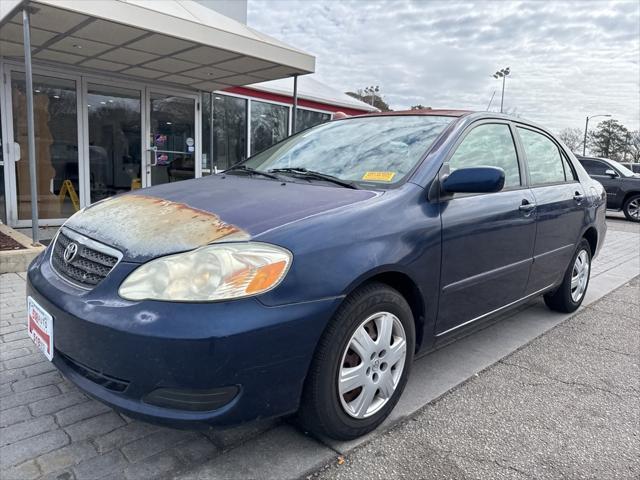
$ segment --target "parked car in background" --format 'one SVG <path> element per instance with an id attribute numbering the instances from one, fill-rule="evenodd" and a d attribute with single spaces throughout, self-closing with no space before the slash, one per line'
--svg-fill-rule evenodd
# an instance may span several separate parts
<path id="1" fill-rule="evenodd" d="M 621 165 L 625 166 L 627 168 L 637 174 L 640 174 L 640 163 L 629 163 L 621 162 Z"/>
<path id="2" fill-rule="evenodd" d="M 578 159 L 589 175 L 603 185 L 607 194 L 607 208 L 613 210 L 622 211 L 628 220 L 636 222 L 640 222 L 640 175 L 635 173 L 620 163 L 609 159 L 579 156 Z"/>
<path id="3" fill-rule="evenodd" d="M 493 113 L 431 110 L 350 117 L 316 126 L 288 138 L 221 174 L 129 192 L 97 203 L 70 217 L 48 249 L 28 268 L 28 332 L 50 361 L 82 390 L 130 416 L 173 426 L 227 425 L 295 413 L 305 430 L 339 439 L 351 439 L 373 430 L 391 412 L 403 391 L 415 356 L 432 350 L 460 332 L 541 294 L 549 308 L 567 313 L 578 309 L 588 289 L 591 262 L 603 244 L 606 228 L 604 190 L 548 130 L 517 118 Z"/>

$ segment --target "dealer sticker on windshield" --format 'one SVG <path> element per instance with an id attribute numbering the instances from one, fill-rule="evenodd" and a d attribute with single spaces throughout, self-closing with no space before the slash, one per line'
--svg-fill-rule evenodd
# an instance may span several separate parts
<path id="1" fill-rule="evenodd" d="M 53 358 L 53 317 L 43 309 L 30 295 L 27 299 L 28 317 L 28 334 L 37 346 L 43 353 L 50 362 Z"/>
<path id="2" fill-rule="evenodd" d="M 377 171 L 368 171 L 363 175 L 362 180 L 370 181 L 387 182 L 391 182 L 394 177 L 396 173 L 395 172 Z"/>

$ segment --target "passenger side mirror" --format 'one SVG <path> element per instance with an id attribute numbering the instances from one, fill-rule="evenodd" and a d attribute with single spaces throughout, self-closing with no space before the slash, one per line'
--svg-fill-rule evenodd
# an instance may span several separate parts
<path id="1" fill-rule="evenodd" d="M 498 192 L 504 187 L 505 179 L 505 174 L 503 169 L 495 167 L 471 167 L 467 168 L 462 168 L 454 171 L 443 180 L 441 184 L 443 191 L 450 193 L 485 193 Z"/>
<path id="2" fill-rule="evenodd" d="M 605 174 L 613 178 L 617 177 L 618 175 L 616 171 L 612 169 L 607 169 L 606 171 L 605 169 Z"/>

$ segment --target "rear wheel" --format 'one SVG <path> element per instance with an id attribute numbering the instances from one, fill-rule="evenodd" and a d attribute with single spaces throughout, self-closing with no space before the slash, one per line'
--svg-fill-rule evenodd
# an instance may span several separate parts
<path id="1" fill-rule="evenodd" d="M 623 206 L 623 212 L 628 220 L 636 222 L 640 222 L 640 194 L 636 194 L 627 199 Z"/>
<path id="2" fill-rule="evenodd" d="M 298 417 L 303 427 L 313 433 L 343 440 L 352 439 L 372 431 L 386 418 L 397 402 L 405 386 L 411 366 L 415 344 L 415 328 L 410 307 L 399 292 L 383 284 L 374 283 L 360 288 L 346 299 L 323 334 L 308 374 Z"/>
<path id="3" fill-rule="evenodd" d="M 576 310 L 581 304 L 586 293 L 590 278 L 591 264 L 591 251 L 590 246 L 587 240 L 583 238 L 580 243 L 564 276 L 562 284 L 553 292 L 544 295 L 544 299 L 546 304 L 550 309 L 566 313 L 570 313 Z"/>

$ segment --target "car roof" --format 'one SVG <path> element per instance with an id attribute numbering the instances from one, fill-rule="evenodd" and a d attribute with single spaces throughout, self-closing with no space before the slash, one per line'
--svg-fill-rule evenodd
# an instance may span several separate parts
<path id="1" fill-rule="evenodd" d="M 381 112 L 374 112 L 362 115 L 356 115 L 357 118 L 365 116 L 394 116 L 411 115 L 434 116 L 440 116 L 461 117 L 475 112 L 470 110 L 448 109 L 416 109 L 412 110 L 393 111 Z M 354 118 L 353 116 L 348 118 Z"/>

